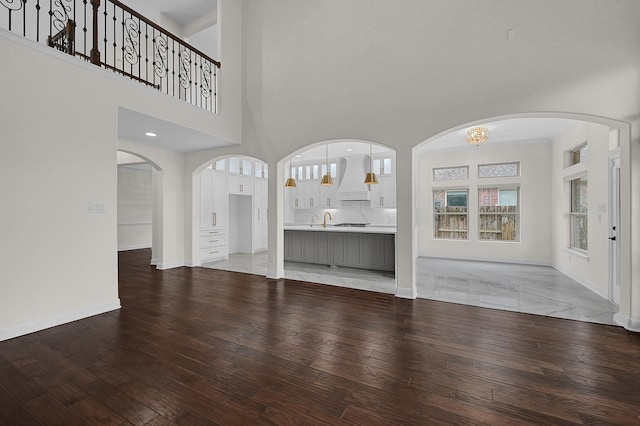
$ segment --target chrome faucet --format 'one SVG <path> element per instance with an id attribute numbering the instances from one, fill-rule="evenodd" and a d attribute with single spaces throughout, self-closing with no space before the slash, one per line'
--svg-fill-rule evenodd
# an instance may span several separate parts
<path id="1" fill-rule="evenodd" d="M 328 214 L 330 220 L 332 220 L 332 216 L 331 215 L 328 211 L 324 213 L 323 220 L 323 227 L 327 228 L 326 227 L 326 223 L 327 217 Z"/>
<path id="2" fill-rule="evenodd" d="M 311 219 L 311 223 L 310 227 L 313 227 L 314 223 L 314 217 L 317 220 L 319 220 L 318 216 L 314 214 Z"/>

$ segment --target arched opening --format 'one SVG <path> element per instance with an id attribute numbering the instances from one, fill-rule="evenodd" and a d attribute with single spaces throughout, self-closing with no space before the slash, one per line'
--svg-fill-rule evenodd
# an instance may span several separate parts
<path id="1" fill-rule="evenodd" d="M 479 306 L 594 322 L 614 324 L 618 310 L 630 303 L 628 273 L 630 259 L 622 247 L 630 246 L 628 235 L 621 238 L 621 229 L 630 229 L 630 219 L 624 212 L 631 210 L 623 195 L 630 189 L 628 125 L 613 120 L 573 114 L 528 114 L 497 118 L 463 125 L 427 140 L 414 149 L 416 197 L 416 288 L 418 297 Z M 488 140 L 476 145 L 467 141 L 467 130 L 476 127 L 488 129 Z"/>
<path id="2" fill-rule="evenodd" d="M 122 150 L 117 150 L 118 200 L 117 206 L 118 251 L 141 249 L 151 248 L 151 264 L 162 268 L 162 215 L 161 211 L 162 189 L 162 181 L 161 170 L 157 164 L 139 154 Z"/>
<path id="3" fill-rule="evenodd" d="M 395 151 L 383 145 L 367 141 L 346 139 L 320 142 L 301 149 L 280 161 L 284 173 L 278 184 L 278 191 L 283 190 L 279 206 L 281 213 L 278 217 L 283 246 L 281 262 L 284 278 L 396 294 L 396 196 Z M 375 173 L 377 183 L 364 183 L 368 173 Z M 295 186 L 284 184 L 291 179 L 295 180 Z"/>
<path id="4" fill-rule="evenodd" d="M 205 267 L 251 273 L 262 275 L 267 275 L 268 221 L 267 222 L 269 169 L 267 163 L 257 158 L 241 155 L 227 155 L 210 160 L 198 167 L 193 175 L 194 213 L 193 227 L 194 253 L 195 263 Z"/>

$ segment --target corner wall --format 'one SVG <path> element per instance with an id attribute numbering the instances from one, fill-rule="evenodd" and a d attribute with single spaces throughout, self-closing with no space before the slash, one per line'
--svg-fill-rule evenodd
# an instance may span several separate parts
<path id="1" fill-rule="evenodd" d="M 552 194 L 553 247 L 552 254 L 554 267 L 604 297 L 609 298 L 609 242 L 608 238 L 609 190 L 609 128 L 602 125 L 577 121 L 576 125 L 554 138 L 552 145 L 551 169 L 552 177 Z M 588 180 L 588 254 L 586 255 L 570 250 L 570 212 L 571 180 L 586 173 Z M 586 142 L 588 143 L 588 158 L 585 163 L 567 167 L 565 158 L 568 152 Z"/>

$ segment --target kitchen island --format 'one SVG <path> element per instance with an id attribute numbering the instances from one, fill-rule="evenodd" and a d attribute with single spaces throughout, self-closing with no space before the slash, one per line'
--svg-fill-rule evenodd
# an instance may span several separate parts
<path id="1" fill-rule="evenodd" d="M 324 227 L 320 225 L 290 225 L 285 227 L 284 250 L 285 261 L 291 261 L 326 265 L 332 267 L 346 267 L 388 271 L 395 271 L 395 242 L 396 226 L 344 226 L 328 225 Z"/>

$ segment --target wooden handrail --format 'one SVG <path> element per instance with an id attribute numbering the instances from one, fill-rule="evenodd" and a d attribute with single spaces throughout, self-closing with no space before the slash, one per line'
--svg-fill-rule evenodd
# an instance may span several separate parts
<path id="1" fill-rule="evenodd" d="M 186 42 L 169 31 L 156 24 L 134 10 L 117 0 L 107 0 L 111 3 L 121 8 L 133 16 L 144 22 L 148 25 L 165 34 L 173 39 L 193 52 L 199 55 L 214 64 L 219 68 L 221 67 L 221 63 L 210 57 L 198 49 Z"/>

